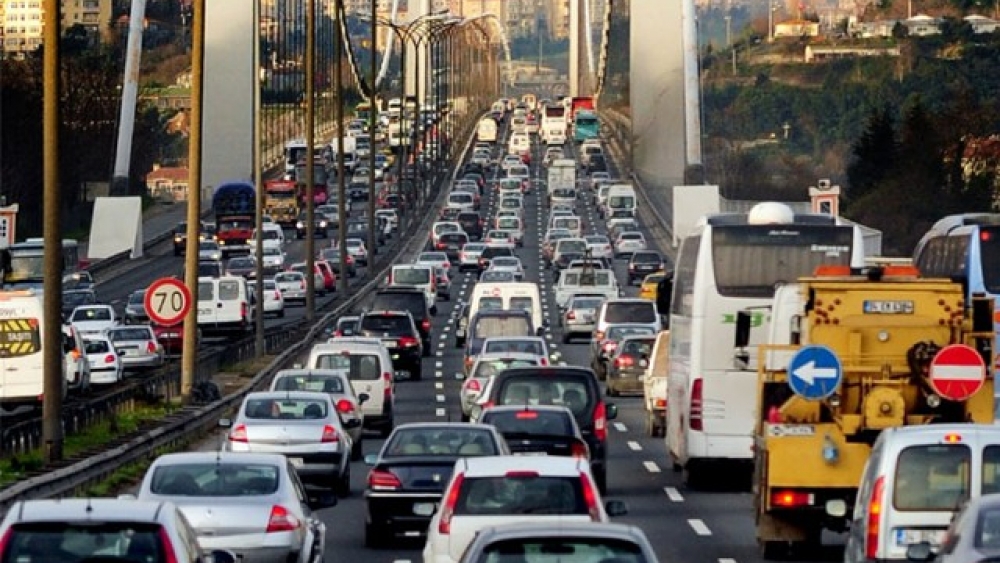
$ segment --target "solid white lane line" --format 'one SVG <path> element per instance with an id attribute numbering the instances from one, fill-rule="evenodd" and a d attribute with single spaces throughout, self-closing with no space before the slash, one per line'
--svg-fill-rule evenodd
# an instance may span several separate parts
<path id="1" fill-rule="evenodd" d="M 698 536 L 708 536 L 713 535 L 711 531 L 704 522 L 700 519 L 688 519 L 688 523 Z"/>
<path id="2" fill-rule="evenodd" d="M 643 464 L 646 470 L 651 473 L 660 473 L 661 471 L 660 467 L 653 461 L 644 461 Z"/>
<path id="3" fill-rule="evenodd" d="M 664 491 L 668 497 L 672 502 L 683 502 L 684 500 L 683 496 L 680 493 L 675 487 L 664 487 Z"/>
<path id="4" fill-rule="evenodd" d="M 627 432 L 628 430 L 627 426 L 623 423 L 619 422 L 614 422 L 616 423 L 613 423 L 614 428 L 619 432 Z"/>
<path id="5" fill-rule="evenodd" d="M 633 451 L 641 451 L 642 447 L 638 442 L 634 441 L 628 441 L 627 444 L 629 448 Z"/>

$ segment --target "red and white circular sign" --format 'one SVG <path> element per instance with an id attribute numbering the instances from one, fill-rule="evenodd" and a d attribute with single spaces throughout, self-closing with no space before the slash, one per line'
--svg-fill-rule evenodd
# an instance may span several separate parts
<path id="1" fill-rule="evenodd" d="M 155 281 L 147 288 L 144 298 L 144 310 L 154 323 L 163 326 L 174 326 L 182 322 L 192 307 L 192 298 L 191 293 L 183 281 L 175 278 L 162 278 Z"/>
<path id="2" fill-rule="evenodd" d="M 952 344 L 940 350 L 930 363 L 929 380 L 935 392 L 945 399 L 953 401 L 964 401 L 978 392 L 983 386 L 986 375 L 986 366 L 980 354 L 972 347 L 962 344 Z"/>

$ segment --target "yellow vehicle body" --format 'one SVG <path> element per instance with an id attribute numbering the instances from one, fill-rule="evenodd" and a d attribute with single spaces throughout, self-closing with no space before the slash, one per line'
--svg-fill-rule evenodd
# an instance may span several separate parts
<path id="1" fill-rule="evenodd" d="M 658 294 L 658 285 L 666 274 L 662 271 L 649 274 L 644 278 L 640 287 L 639 296 L 641 298 L 650 300 L 655 302 Z"/>
<path id="2" fill-rule="evenodd" d="M 952 402 L 937 397 L 927 375 L 931 359 L 943 346 L 965 343 L 980 352 L 986 366 L 994 366 L 991 350 L 994 337 L 992 300 L 984 298 L 965 303 L 962 285 L 948 280 L 920 279 L 911 268 L 879 268 L 877 276 L 835 275 L 800 279 L 794 288 L 802 298 L 801 307 L 794 312 L 786 299 L 783 312 L 777 299 L 772 310 L 770 342 L 790 342 L 757 346 L 758 412 L 755 436 L 754 502 L 758 543 L 765 558 L 784 557 L 783 551 L 794 544 L 817 545 L 823 528 L 843 532 L 853 510 L 853 503 L 871 447 L 882 428 L 938 422 L 993 423 L 994 411 L 993 375 L 987 367 L 984 386 L 966 401 Z M 812 401 L 794 393 L 789 386 L 788 364 L 795 352 L 808 345 L 824 345 L 834 352 L 841 362 L 842 380 L 830 397 Z M 780 326 L 789 327 L 787 334 L 777 334 Z M 909 275 L 892 275 L 895 270 Z"/>

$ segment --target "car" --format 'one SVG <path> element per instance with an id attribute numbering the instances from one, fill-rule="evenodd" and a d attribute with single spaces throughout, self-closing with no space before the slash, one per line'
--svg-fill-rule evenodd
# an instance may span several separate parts
<path id="1" fill-rule="evenodd" d="M 510 256 L 498 256 L 491 261 L 488 271 L 510 271 L 513 275 L 515 281 L 520 282 L 524 280 L 525 273 L 521 262 L 519 258 Z"/>
<path id="2" fill-rule="evenodd" d="M 251 256 L 237 256 L 229 259 L 226 264 L 225 275 L 236 276 L 240 276 L 246 278 L 254 278 L 256 275 L 256 262 Z"/>
<path id="3" fill-rule="evenodd" d="M 323 277 L 324 290 L 327 292 L 335 292 L 337 289 L 337 278 L 336 273 L 332 265 L 327 261 L 320 259 L 316 259 L 314 262 L 315 267 L 320 271 Z"/>
<path id="4" fill-rule="evenodd" d="M 305 277 L 303 273 L 296 271 L 278 272 L 273 278 L 282 296 L 285 303 L 296 301 L 304 304 L 306 300 L 307 287 Z"/>
<path id="5" fill-rule="evenodd" d="M 90 384 L 115 384 L 123 379 L 123 366 L 114 345 L 106 336 L 93 335 L 84 340 L 85 355 L 90 368 Z"/>
<path id="6" fill-rule="evenodd" d="M 655 302 L 657 298 L 659 285 L 667 276 L 666 272 L 661 271 L 646 275 L 640 285 L 640 288 L 638 296 L 643 299 L 646 299 Z"/>
<path id="7" fill-rule="evenodd" d="M 660 253 L 656 251 L 644 250 L 646 251 L 635 251 L 631 256 L 627 265 L 628 279 L 628 284 L 632 285 L 638 280 L 644 279 L 646 275 L 656 272 L 664 271 L 666 265 L 664 259 Z"/>
<path id="8" fill-rule="evenodd" d="M 409 311 L 404 310 L 398 311 L 370 311 L 362 314 L 359 323 L 359 335 L 363 337 L 380 338 L 392 357 L 393 370 L 409 371 L 411 380 L 418 381 L 422 378 L 422 366 L 423 346 L 420 334 Z"/>
<path id="9" fill-rule="evenodd" d="M 487 246 L 488 247 L 501 247 L 514 248 L 516 244 L 513 234 L 507 231 L 503 231 L 498 229 L 494 229 L 487 232 L 483 239 Z"/>
<path id="10" fill-rule="evenodd" d="M 451 280 L 449 276 L 449 270 L 439 266 L 434 266 L 436 286 L 437 298 L 446 301 L 451 301 Z"/>
<path id="11" fill-rule="evenodd" d="M 493 258 L 501 256 L 508 256 L 512 257 L 516 256 L 512 244 L 506 244 L 508 245 L 496 246 L 491 246 L 487 245 L 481 252 L 478 259 L 478 266 L 480 271 L 489 269 Z"/>
<path id="12" fill-rule="evenodd" d="M 330 279 L 329 273 L 325 271 L 314 261 L 313 265 L 314 277 L 314 291 L 319 294 L 323 295 L 332 290 L 336 289 L 335 284 L 335 280 Z M 289 268 L 290 271 L 302 273 L 304 281 L 307 281 L 306 275 L 308 264 L 304 262 L 292 264 Z"/>
<path id="13" fill-rule="evenodd" d="M 313 212 L 313 237 L 329 238 L 329 234 L 328 230 L 329 224 L 327 220 L 322 214 Z M 297 239 L 304 239 L 307 234 L 308 219 L 306 211 L 301 211 L 295 223 L 296 234 Z"/>
<path id="14" fill-rule="evenodd" d="M 165 352 L 152 328 L 147 325 L 129 325 L 127 326 L 117 326 L 106 329 L 105 334 L 114 345 L 124 369 L 129 370 L 155 368 L 162 366 L 165 362 Z"/>
<path id="15" fill-rule="evenodd" d="M 130 293 L 125 305 L 124 320 L 124 324 L 142 324 L 149 323 L 150 319 L 145 309 L 144 301 L 146 290 L 137 290 Z"/>
<path id="16" fill-rule="evenodd" d="M 453 233 L 444 233 L 438 238 L 437 249 L 445 253 L 450 263 L 454 266 L 459 261 L 461 249 L 469 242 L 469 236 L 463 232 L 457 232 Z"/>
<path id="17" fill-rule="evenodd" d="M 469 421 L 474 407 L 481 394 L 488 385 L 491 378 L 499 372 L 515 367 L 524 367 L 548 365 L 547 357 L 541 357 L 533 353 L 509 351 L 495 351 L 488 353 L 480 353 L 467 374 L 461 373 L 456 374 L 456 378 L 464 378 L 460 391 L 461 420 L 465 422 Z M 488 342 L 496 339 L 487 339 Z"/>
<path id="18" fill-rule="evenodd" d="M 445 233 L 452 232 L 464 232 L 460 223 L 453 221 L 438 221 L 432 225 L 430 237 L 430 245 L 431 249 L 436 248 L 439 236 Z"/>
<path id="19" fill-rule="evenodd" d="M 460 272 L 479 268 L 479 258 L 481 254 L 486 247 L 485 243 L 477 242 L 469 242 L 462 246 L 457 258 L 458 266 Z"/>
<path id="20" fill-rule="evenodd" d="M 590 252 L 591 257 L 598 258 L 606 258 L 610 259 L 614 257 L 614 251 L 610 240 L 605 235 L 587 235 L 583 237 L 586 242 L 586 247 Z"/>
<path id="21" fill-rule="evenodd" d="M 425 265 L 433 267 L 439 267 L 448 270 L 452 267 L 451 261 L 450 260 L 445 252 L 421 252 L 413 263 L 416 265 Z"/>
<path id="22" fill-rule="evenodd" d="M 432 325 L 431 318 L 435 312 L 427 304 L 423 291 L 418 288 L 397 286 L 384 288 L 377 291 L 368 310 L 379 311 L 385 310 L 392 311 L 408 311 L 419 329 L 424 354 L 429 356 L 432 350 L 431 342 L 432 332 Z"/>
<path id="23" fill-rule="evenodd" d="M 471 369 L 477 356 L 481 353 L 483 344 L 487 338 L 501 336 L 533 336 L 539 333 L 534 324 L 532 311 L 521 309 L 488 309 L 481 306 L 474 311 L 468 323 L 468 329 L 465 334 L 465 354 L 464 365 L 466 370 Z"/>
<path id="24" fill-rule="evenodd" d="M 322 556 L 326 540 L 326 525 L 314 516 L 312 510 L 337 504 L 333 495 L 309 497 L 288 457 L 273 453 L 184 452 L 166 454 L 158 456 L 146 471 L 133 502 L 154 503 L 169 502 L 178 507 L 193 529 L 198 543 L 205 549 L 225 549 L 235 554 L 242 561 L 313 561 Z M 158 558 L 137 560 L 150 563 L 162 560 Z"/>
<path id="25" fill-rule="evenodd" d="M 339 225 L 339 208 L 337 204 L 333 203 L 329 203 L 323 205 L 315 206 L 314 213 L 323 217 L 327 222 L 330 227 L 336 229 Z"/>
<path id="26" fill-rule="evenodd" d="M 341 275 L 340 254 L 339 248 L 335 246 L 333 247 L 325 248 L 321 250 L 319 258 L 330 266 L 334 275 Z M 352 255 L 348 252 L 345 257 L 346 275 L 349 277 L 357 277 L 357 262 Z"/>
<path id="27" fill-rule="evenodd" d="M 82 305 L 91 305 L 98 304 L 98 299 L 96 293 L 93 289 L 79 289 L 75 290 L 64 290 L 61 297 L 62 305 L 62 315 L 63 319 L 68 319 L 74 309 Z"/>
<path id="28" fill-rule="evenodd" d="M 645 238 L 640 232 L 634 231 L 622 232 L 615 240 L 614 249 L 614 254 L 615 258 L 627 257 L 636 252 L 643 251 L 648 248 Z"/>
<path id="29" fill-rule="evenodd" d="M 284 269 L 286 264 L 286 254 L 279 245 L 266 245 L 263 248 L 262 254 L 263 268 L 266 275 L 275 273 Z"/>
<path id="30" fill-rule="evenodd" d="M 276 282 L 272 279 L 265 279 L 263 282 L 263 292 L 257 293 L 258 282 L 255 280 L 248 282 L 248 286 L 255 298 L 263 295 L 263 311 L 264 315 L 271 314 L 279 318 L 283 318 L 285 314 L 284 309 L 284 297 Z"/>
<path id="31" fill-rule="evenodd" d="M 569 343 L 574 337 L 583 335 L 589 338 L 596 327 L 596 315 L 605 299 L 605 295 L 596 295 L 578 294 L 569 298 L 568 304 L 561 316 L 561 325 L 563 329 L 562 343 Z"/>
<path id="32" fill-rule="evenodd" d="M 377 430 L 383 438 L 390 434 L 394 426 L 395 377 L 392 359 L 387 349 L 380 339 L 355 336 L 331 337 L 327 342 L 314 345 L 309 353 L 307 368 L 312 369 L 328 369 L 345 373 L 355 393 L 359 397 L 363 394 L 368 395 L 368 399 L 359 405 L 363 415 L 363 428 Z"/>
<path id="33" fill-rule="evenodd" d="M 458 213 L 455 219 L 459 224 L 470 240 L 480 240 L 483 234 L 483 228 L 484 222 L 481 215 L 477 212 L 463 212 Z"/>
<path id="34" fill-rule="evenodd" d="M 485 408 L 480 417 L 480 423 L 494 426 L 503 436 L 514 455 L 568 456 L 589 460 L 589 449 L 576 423 L 575 418 L 567 407 L 554 405 L 504 405 Z"/>
<path id="35" fill-rule="evenodd" d="M 350 454 L 353 444 L 329 395 L 321 392 L 268 392 L 247 393 L 234 420 L 219 423 L 230 428 L 224 449 L 231 452 L 244 453 L 280 453 L 285 455 L 303 481 L 322 487 L 330 487 L 340 497 L 348 496 L 350 489 Z"/>
<path id="36" fill-rule="evenodd" d="M 175 563 L 236 563 L 236 554 L 227 551 L 213 550 L 198 541 L 192 525 L 177 505 L 167 501 L 147 501 L 107 498 L 63 498 L 55 499 L 16 501 L 9 506 L 0 529 L 4 541 L 0 555 L 8 562 L 29 562 L 109 561 L 167 563 L 166 553 L 172 554 L 168 561 Z"/>
<path id="37" fill-rule="evenodd" d="M 392 544 L 396 535 L 423 535 L 441 499 L 442 494 L 457 460 L 462 457 L 509 455 L 507 444 L 493 426 L 447 423 L 413 423 L 398 426 L 386 441 L 379 454 L 366 456 L 364 461 L 371 467 L 364 496 L 367 507 L 365 519 L 365 545 L 371 548 Z"/>
<path id="38" fill-rule="evenodd" d="M 376 218 L 383 217 L 388 225 L 390 235 L 398 231 L 399 223 L 400 221 L 397 209 L 393 208 L 387 209 L 378 209 L 375 213 Z"/>
<path id="39" fill-rule="evenodd" d="M 627 336 L 620 340 L 613 354 L 609 359 L 606 380 L 606 391 L 609 396 L 617 396 L 623 393 L 633 393 L 640 394 L 644 391 L 643 379 L 651 357 L 652 349 L 656 339 L 656 334 L 649 335 L 635 335 Z"/>
<path id="40" fill-rule="evenodd" d="M 609 521 L 609 517 L 624 514 L 627 510 L 621 501 L 612 501 L 603 506 L 586 459 L 550 456 L 492 456 L 461 458 L 457 461 L 450 481 L 444 493 L 442 506 L 437 510 L 428 527 L 428 537 L 422 554 L 424 563 L 457 563 L 478 532 L 486 527 L 512 523 L 536 523 L 540 525 L 578 524 Z"/>
<path id="41" fill-rule="evenodd" d="M 78 290 L 86 290 L 93 289 L 96 284 L 94 277 L 90 272 L 85 270 L 69 274 L 63 277 L 63 291 Z"/>
<path id="42" fill-rule="evenodd" d="M 357 264 L 367 267 L 369 262 L 369 252 L 366 241 L 357 237 L 353 237 L 345 239 L 345 243 L 348 255 L 352 257 Z"/>
<path id="43" fill-rule="evenodd" d="M 181 221 L 174 227 L 172 240 L 173 246 L 174 256 L 180 256 L 185 254 L 187 243 L 187 227 L 188 225 L 186 221 Z M 206 223 L 199 223 L 199 239 L 211 238 L 212 233 L 207 232 Z"/>
<path id="44" fill-rule="evenodd" d="M 150 325 L 154 332 L 158 341 L 163 348 L 164 352 L 167 357 L 174 357 L 178 356 L 182 353 L 184 337 L 184 328 L 183 323 L 172 326 L 164 326 L 153 323 Z M 196 333 L 195 342 L 201 342 L 201 332 L 200 328 L 196 328 Z"/>
<path id="45" fill-rule="evenodd" d="M 83 337 L 101 334 L 107 329 L 111 328 L 119 324 L 119 320 L 113 307 L 109 305 L 99 304 L 92 305 L 82 305 L 75 308 L 69 316 L 68 321 Z"/>
<path id="46" fill-rule="evenodd" d="M 610 364 L 613 356 L 625 338 L 631 336 L 645 336 L 652 340 L 655 336 L 657 331 L 648 324 L 640 323 L 617 323 L 608 324 L 603 332 L 603 337 L 598 338 L 595 330 L 595 335 L 591 342 L 591 366 L 599 380 L 605 380 L 608 376 Z"/>
<path id="47" fill-rule="evenodd" d="M 486 270 L 481 273 L 478 279 L 479 282 L 490 283 L 514 283 L 518 281 L 516 278 L 515 272 L 511 270 L 493 269 L 492 268 Z"/>
<path id="48" fill-rule="evenodd" d="M 507 353 L 522 353 L 535 355 L 540 358 L 540 365 L 545 365 L 550 356 L 550 352 L 545 338 L 538 336 L 502 336 L 498 337 L 487 338 L 483 343 L 482 354 Z"/>
<path id="49" fill-rule="evenodd" d="M 220 245 L 215 240 L 204 240 L 199 242 L 199 261 L 216 261 L 221 262 L 223 255 Z"/>
<path id="50" fill-rule="evenodd" d="M 333 335 L 334 338 L 351 337 L 356 336 L 358 332 L 360 317 L 358 316 L 343 316 L 338 319 L 336 323 Z"/>
<path id="51" fill-rule="evenodd" d="M 275 373 L 271 382 L 270 391 L 312 391 L 327 393 L 333 402 L 341 419 L 343 426 L 352 439 L 351 461 L 362 460 L 362 431 L 364 423 L 364 414 L 360 407 L 371 397 L 366 393 L 356 394 L 347 375 L 343 370 L 329 369 L 284 369 Z"/>
<path id="52" fill-rule="evenodd" d="M 1000 555 L 1000 493 L 993 493 L 970 499 L 964 503 L 959 512 L 955 515 L 943 537 L 943 541 L 936 553 L 930 542 L 925 541 L 908 545 L 906 551 L 906 560 L 917 562 L 961 563 L 975 561 L 984 562 L 995 561 Z"/>

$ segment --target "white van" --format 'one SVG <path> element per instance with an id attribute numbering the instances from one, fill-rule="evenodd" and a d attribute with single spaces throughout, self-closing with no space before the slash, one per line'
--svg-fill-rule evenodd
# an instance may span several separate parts
<path id="1" fill-rule="evenodd" d="M 607 193 L 606 208 L 606 213 L 607 217 L 626 216 L 634 217 L 637 206 L 637 198 L 633 186 L 626 184 L 610 185 Z"/>
<path id="2" fill-rule="evenodd" d="M 566 229 L 571 233 L 572 237 L 577 239 L 582 238 L 584 227 L 582 219 L 578 216 L 566 215 L 560 216 L 551 216 L 548 225 L 548 229 Z"/>
<path id="3" fill-rule="evenodd" d="M 470 211 L 475 211 L 475 195 L 469 192 L 457 191 L 449 194 L 446 207 L 451 208 L 455 208 Z"/>
<path id="4" fill-rule="evenodd" d="M 936 551 L 955 513 L 967 499 L 1000 492 L 1000 427 L 986 424 L 935 424 L 889 428 L 882 431 L 873 446 L 863 473 L 850 523 L 850 531 L 845 550 L 845 562 L 850 563 L 873 561 L 907 561 L 906 553 L 909 545 L 928 542 Z"/>
<path id="5" fill-rule="evenodd" d="M 424 265 L 406 264 L 408 265 L 396 265 L 392 267 L 389 275 L 388 286 L 401 286 L 414 287 L 419 289 L 424 293 L 428 308 L 430 309 L 432 314 L 436 313 L 437 290 L 436 283 L 436 278 L 432 267 Z"/>
<path id="6" fill-rule="evenodd" d="M 310 352 L 306 367 L 310 369 L 328 369 L 344 372 L 351 384 L 355 394 L 366 393 L 370 397 L 361 405 L 360 409 L 364 415 L 364 428 L 378 430 L 383 437 L 389 436 L 394 426 L 394 373 L 391 358 L 388 351 L 379 338 L 339 337 L 331 338 L 328 342 L 314 345 Z"/>
<path id="7" fill-rule="evenodd" d="M 476 139 L 478 141 L 490 143 L 494 143 L 497 141 L 498 131 L 498 127 L 496 121 L 490 117 L 485 117 L 480 120 L 477 128 Z"/>
<path id="8" fill-rule="evenodd" d="M 197 324 L 204 334 L 232 334 L 238 336 L 253 330 L 255 321 L 251 295 L 245 279 L 239 276 L 222 276 L 217 278 L 207 277 L 200 277 L 198 283 Z"/>
<path id="9" fill-rule="evenodd" d="M 521 154 L 530 152 L 531 148 L 531 144 L 530 137 L 525 133 L 516 133 L 511 135 L 508 147 L 508 154 Z"/>
<path id="10" fill-rule="evenodd" d="M 6 291 L 0 292 L 0 347 L 4 352 L 0 357 L 0 372 L 4 373 L 3 384 L 0 388 L 0 403 L 4 408 L 27 404 L 32 405 L 40 405 L 44 390 L 43 349 L 43 340 L 46 328 L 41 295 L 30 289 L 28 290 Z M 64 395 L 68 386 L 68 381 L 64 378 Z M 64 345 L 64 353 L 69 354 L 72 352 Z"/>
<path id="11" fill-rule="evenodd" d="M 581 293 L 604 296 L 605 300 L 618 298 L 621 293 L 614 271 L 601 269 L 568 268 L 562 272 L 555 290 L 556 298 L 556 303 L 561 310 L 565 309 L 572 295 Z"/>
<path id="12" fill-rule="evenodd" d="M 264 243 L 265 247 L 269 244 L 277 244 L 282 247 L 286 245 L 286 241 L 282 227 L 276 223 L 267 223 L 262 226 Z M 247 243 L 250 249 L 252 255 L 256 249 L 256 236 L 257 234 L 256 229 Z"/>
<path id="13" fill-rule="evenodd" d="M 468 309 L 468 319 L 472 319 L 481 310 L 515 310 L 520 309 L 529 311 L 532 316 L 532 323 L 537 329 L 540 336 L 548 322 L 543 320 L 540 292 L 537 284 L 532 282 L 515 282 L 493 283 L 481 282 L 475 284 L 471 292 L 471 298 Z"/>

